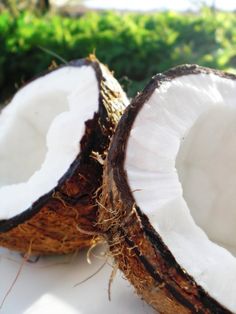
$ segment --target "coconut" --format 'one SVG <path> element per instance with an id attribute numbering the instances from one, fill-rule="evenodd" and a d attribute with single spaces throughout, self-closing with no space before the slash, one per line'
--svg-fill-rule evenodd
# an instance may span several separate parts
<path id="1" fill-rule="evenodd" d="M 68 253 L 89 245 L 96 240 L 90 234 L 96 231 L 97 206 L 96 199 L 101 184 L 103 168 L 102 162 L 107 150 L 114 129 L 128 101 L 120 86 L 106 67 L 93 57 L 71 62 L 48 73 L 34 80 L 18 91 L 12 100 L 2 112 L 0 118 L 0 245 L 11 249 L 26 253 L 29 249 L 32 254 L 63 253 Z"/>
<path id="2" fill-rule="evenodd" d="M 236 76 L 195 65 L 184 65 L 155 76 L 143 91 L 133 100 L 121 119 L 112 141 L 106 164 L 104 175 L 104 191 L 100 213 L 100 223 L 107 236 L 111 251 L 119 267 L 141 296 L 160 313 L 236 313 L 236 222 L 235 195 L 236 177 L 235 173 L 236 145 Z"/>

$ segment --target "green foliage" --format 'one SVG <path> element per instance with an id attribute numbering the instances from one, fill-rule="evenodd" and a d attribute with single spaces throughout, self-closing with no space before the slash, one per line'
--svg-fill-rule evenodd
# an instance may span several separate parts
<path id="1" fill-rule="evenodd" d="M 63 61 L 47 52 L 52 51 L 63 59 L 68 60 L 84 57 L 93 52 L 114 71 L 117 76 L 132 95 L 139 89 L 155 74 L 182 63 L 196 63 L 221 69 L 233 69 L 236 65 L 236 53 L 234 48 L 236 43 L 236 24 L 235 13 L 213 13 L 205 8 L 200 14 L 180 14 L 171 12 L 150 14 L 120 14 L 112 12 L 100 13 L 89 13 L 79 18 L 70 18 L 49 14 L 41 17 L 28 12 L 21 13 L 17 18 L 13 18 L 7 11 L 0 14 L 0 94 L 1 100 L 13 93 L 15 86 L 19 87 L 24 82 L 48 68 L 53 59 L 59 64 Z"/>

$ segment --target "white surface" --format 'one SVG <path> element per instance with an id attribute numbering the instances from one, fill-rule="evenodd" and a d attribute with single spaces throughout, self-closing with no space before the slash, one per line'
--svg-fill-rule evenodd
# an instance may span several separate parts
<path id="1" fill-rule="evenodd" d="M 20 213 L 30 207 L 34 201 L 55 187 L 60 179 L 66 172 L 80 151 L 80 141 L 84 133 L 85 127 L 84 122 L 93 118 L 94 114 L 98 109 L 99 95 L 99 88 L 95 72 L 91 65 L 78 67 L 66 66 L 50 73 L 35 80 L 18 91 L 8 106 L 1 112 L 0 121 L 0 219 L 8 219 Z"/>
<path id="2" fill-rule="evenodd" d="M 225 248 L 231 247 L 231 252 L 236 249 L 235 184 L 235 154 L 236 95 L 236 81 L 220 77 L 213 74 L 199 74 L 183 76 L 163 83 L 160 88 L 156 90 L 140 111 L 133 125 L 128 142 L 125 164 L 131 189 L 138 204 L 142 210 L 149 218 L 151 223 L 160 235 L 180 265 L 213 297 L 236 314 L 236 258 Z M 199 154 L 195 156 L 198 167 L 202 163 L 207 163 L 207 171 L 199 172 L 193 179 L 198 182 L 193 186 L 189 187 L 194 197 L 185 198 L 185 194 L 176 167 L 176 159 L 181 143 L 188 140 L 189 132 L 203 116 L 207 115 L 209 123 L 204 126 L 200 122 L 200 129 L 206 131 L 201 136 L 201 146 L 196 139 L 193 144 L 189 152 L 194 154 L 193 148 L 199 147 Z M 221 180 L 220 190 L 214 189 L 215 199 L 219 206 L 213 205 L 211 189 L 202 183 L 204 175 L 213 176 L 213 182 Z M 184 164 L 186 160 L 185 151 L 181 156 L 180 164 Z M 208 231 L 215 241 L 223 243 L 218 245 L 208 238 Z M 197 216 L 198 227 L 192 216 L 193 211 Z M 202 217 L 207 213 L 211 216 L 206 222 Z M 192 201 L 199 200 L 199 206 L 193 206 Z M 184 171 L 189 170 L 189 166 L 184 165 Z M 214 167 L 211 172 L 209 169 L 210 165 Z M 194 133 L 200 136 L 200 132 Z M 208 158 L 207 162 L 202 159 Z M 182 172 L 181 178 L 185 177 Z M 228 183 L 232 185 L 229 189 Z M 191 154 L 190 159 L 194 159 Z"/>
<path id="3" fill-rule="evenodd" d="M 108 300 L 108 283 L 112 268 L 107 264 L 97 275 L 76 287 L 74 285 L 90 276 L 103 264 L 104 260 L 93 257 L 91 266 L 86 261 L 86 252 L 81 252 L 75 257 L 71 256 L 47 257 L 42 258 L 36 263 L 32 264 L 26 263 L 23 267 L 22 271 L 16 283 L 0 311 L 1 314 L 105 314 L 154 314 L 154 310 L 138 298 L 127 281 L 123 279 L 120 273 L 117 273 L 111 288 L 111 301 Z M 0 303 L 12 283 L 19 269 L 22 258 L 17 254 L 1 249 L 0 254 Z M 12 261 L 8 258 L 16 260 Z"/>

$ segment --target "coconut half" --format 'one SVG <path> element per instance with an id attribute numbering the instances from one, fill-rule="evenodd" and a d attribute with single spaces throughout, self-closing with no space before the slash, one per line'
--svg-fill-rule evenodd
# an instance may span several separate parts
<path id="1" fill-rule="evenodd" d="M 92 243 L 93 237 L 79 232 L 80 228 L 90 231 L 94 231 L 97 213 L 95 194 L 101 184 L 101 179 L 103 168 L 101 161 L 106 153 L 113 131 L 128 101 L 120 86 L 106 67 L 92 57 L 87 59 L 72 62 L 36 79 L 18 91 L 10 103 L 2 112 L 0 118 L 0 245 L 15 250 L 25 252 L 30 249 L 33 254 L 60 253 L 67 253 Z"/>
<path id="2" fill-rule="evenodd" d="M 236 198 L 235 194 L 236 178 L 236 76 L 193 65 L 184 65 L 155 76 L 142 93 L 135 98 L 127 109 L 118 126 L 109 151 L 104 177 L 104 185 L 103 206 L 100 210 L 100 219 L 103 229 L 107 234 L 111 251 L 115 257 L 119 267 L 135 287 L 138 293 L 150 304 L 161 313 L 236 313 Z"/>

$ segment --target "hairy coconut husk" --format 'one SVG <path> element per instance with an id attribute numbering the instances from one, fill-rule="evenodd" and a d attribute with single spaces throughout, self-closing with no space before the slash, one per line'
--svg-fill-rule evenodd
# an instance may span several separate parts
<path id="1" fill-rule="evenodd" d="M 60 180 L 55 188 L 32 204 L 32 206 L 20 214 L 8 220 L 0 221 L 0 245 L 4 247 L 22 252 L 27 252 L 30 246 L 32 254 L 67 253 L 74 251 L 80 248 L 88 246 L 99 240 L 99 238 L 96 234 L 97 206 L 96 198 L 101 192 L 100 188 L 102 180 L 102 176 L 103 168 L 102 161 L 105 157 L 112 134 L 127 102 L 126 97 L 121 88 L 108 69 L 97 60 L 94 56 L 90 56 L 89 58 L 72 62 L 67 65 L 78 67 L 85 65 L 90 65 L 95 70 L 100 91 L 98 111 L 91 120 L 85 121 L 86 129 L 80 143 L 81 148 L 80 152 L 68 170 Z M 81 229 L 85 231 L 81 233 Z"/>
<path id="2" fill-rule="evenodd" d="M 103 182 L 103 193 L 100 202 L 101 204 L 99 212 L 99 223 L 106 237 L 111 253 L 114 257 L 119 268 L 124 273 L 126 277 L 134 286 L 138 294 L 155 309 L 160 313 L 164 313 L 168 314 L 179 313 L 183 314 L 188 313 L 232 313 L 215 300 L 201 287 L 194 280 L 178 263 L 155 229 L 151 225 L 148 218 L 140 209 L 135 201 L 134 197 L 129 185 L 124 167 L 127 143 L 132 126 L 139 111 L 152 94 L 155 89 L 161 85 L 163 81 L 168 81 L 178 76 L 199 73 L 213 73 L 220 76 L 235 79 L 235 76 L 194 65 L 187 65 L 172 69 L 164 74 L 160 74 L 153 78 L 144 91 L 136 96 L 126 110 L 121 119 L 112 140 L 110 148 L 104 169 Z"/>

